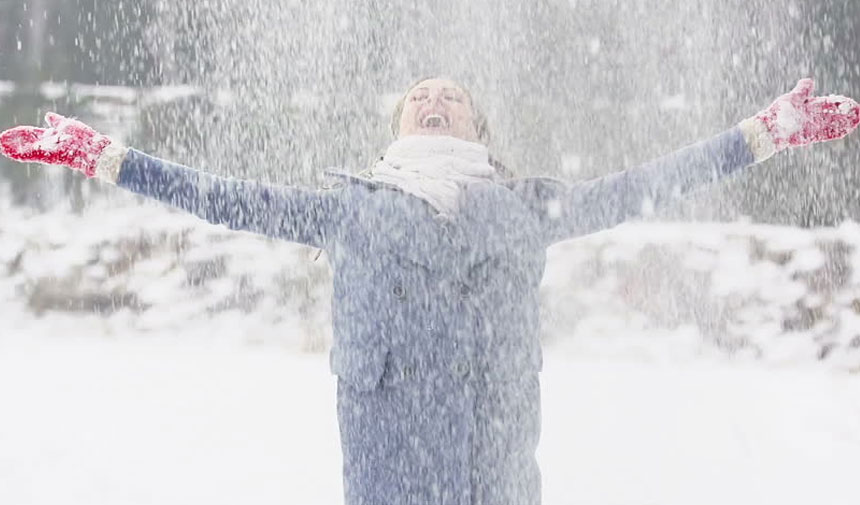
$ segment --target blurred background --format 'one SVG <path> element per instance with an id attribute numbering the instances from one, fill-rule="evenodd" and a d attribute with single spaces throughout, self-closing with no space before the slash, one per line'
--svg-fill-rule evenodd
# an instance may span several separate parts
<path id="1" fill-rule="evenodd" d="M 387 124 L 392 103 L 416 77 L 448 75 L 469 87 L 491 121 L 494 154 L 519 175 L 546 174 L 573 180 L 593 177 L 634 165 L 719 132 L 761 109 L 804 76 L 814 76 L 820 92 L 860 96 L 860 3 L 848 0 L 661 0 L 423 1 L 415 0 L 325 1 L 209 0 L 204 2 L 155 0 L 1 0 L 0 11 L 0 127 L 39 122 L 47 109 L 77 115 L 149 152 L 218 173 L 283 182 L 318 184 L 321 170 L 334 166 L 359 171 L 390 141 Z M 673 216 L 727 221 L 747 215 L 754 221 L 804 226 L 833 225 L 860 214 L 856 190 L 860 137 L 848 141 L 784 155 L 669 212 Z M 84 181 L 66 174 L 60 182 L 0 161 L 0 180 L 11 182 L 17 203 L 47 207 L 64 194 L 80 209 Z"/>
<path id="2" fill-rule="evenodd" d="M 466 85 L 490 119 L 492 153 L 518 175 L 550 175 L 570 181 L 588 179 L 630 167 L 718 133 L 762 109 L 806 75 L 816 78 L 819 92 L 860 96 L 860 3 L 847 0 L 653 0 L 475 0 L 270 1 L 266 0 L 0 0 L 0 129 L 20 124 L 40 124 L 46 110 L 76 116 L 130 146 L 212 173 L 284 184 L 325 185 L 324 170 L 333 166 L 356 172 L 370 165 L 392 139 L 387 127 L 394 103 L 412 81 L 425 76 L 448 76 Z M 803 229 L 840 226 L 860 218 L 857 178 L 860 170 L 860 134 L 844 140 L 784 153 L 731 179 L 708 187 L 652 217 L 678 238 L 668 241 L 634 230 L 637 242 L 584 240 L 561 246 L 544 284 L 544 337 L 633 332 L 648 328 L 677 330 L 689 325 L 729 349 L 797 331 L 815 345 L 803 355 L 824 357 L 834 345 L 854 345 L 855 330 L 843 321 L 860 313 L 860 295 L 855 296 L 853 231 L 773 243 L 782 233 L 743 228 L 707 228 L 695 223 L 742 223 Z M 328 343 L 329 270 L 317 251 L 225 232 L 60 168 L 18 164 L 0 158 L 0 261 L 0 298 L 22 324 L 44 325 L 44 314 L 90 316 L 110 325 L 97 333 L 130 334 L 136 329 L 183 331 L 229 329 L 257 339 L 296 328 L 303 348 L 324 350 Z M 769 276 L 750 289 L 741 282 L 762 266 L 780 271 L 780 282 Z M 743 237 L 742 262 L 718 259 L 733 254 L 732 237 Z M 753 303 L 756 315 L 744 318 L 738 308 Z M 610 320 L 645 321 L 620 328 Z M 733 327 L 741 344 L 727 338 Z M 586 323 L 597 317 L 601 331 Z M 684 237 L 705 237 L 694 244 Z"/>
<path id="3" fill-rule="evenodd" d="M 517 175 L 551 175 L 573 182 L 628 168 L 720 132 L 762 109 L 806 75 L 816 78 L 819 93 L 860 97 L 860 1 L 843 0 L 0 0 L 0 128 L 39 123 L 47 110 L 75 116 L 130 146 L 216 174 L 287 184 L 322 185 L 324 168 L 365 169 L 386 146 L 390 111 L 411 82 L 425 76 L 447 76 L 465 84 L 491 120 L 491 152 Z M 309 248 L 228 231 L 61 168 L 13 163 L 0 157 L 0 503 L 339 503 L 342 497 L 334 380 L 328 372 L 330 273 L 323 253 Z M 781 154 L 731 179 L 708 187 L 645 221 L 551 247 L 541 291 L 545 365 L 542 389 L 544 429 L 539 453 L 546 503 L 857 504 L 856 473 L 860 460 L 860 202 L 860 133 L 847 139 Z"/>

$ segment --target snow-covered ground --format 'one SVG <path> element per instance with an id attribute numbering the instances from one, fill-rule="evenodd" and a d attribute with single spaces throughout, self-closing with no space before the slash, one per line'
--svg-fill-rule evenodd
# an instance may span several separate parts
<path id="1" fill-rule="evenodd" d="M 0 198 L 0 504 L 341 504 L 339 440 L 335 412 L 335 384 L 325 354 L 299 351 L 327 347 L 327 267 L 305 248 L 230 232 L 118 193 L 77 215 L 61 209 L 39 214 L 9 206 L 10 198 Z M 543 437 L 539 451 L 546 504 L 856 504 L 860 499 L 855 477 L 860 461 L 860 227 L 850 222 L 837 229 L 805 230 L 744 224 L 638 224 L 551 247 L 541 294 L 544 312 Z M 734 353 L 727 344 L 744 344 Z"/>
<path id="2" fill-rule="evenodd" d="M 340 459 L 334 403 L 335 385 L 324 354 L 300 354 L 276 344 L 250 345 L 227 340 L 179 339 L 169 333 L 131 340 L 58 333 L 53 336 L 0 336 L 0 504 L 341 504 Z M 552 345 L 547 348 L 543 385 L 543 436 L 539 452 L 546 504 L 857 504 L 856 470 L 860 467 L 860 385 L 857 376 L 816 367 L 769 368 L 757 363 L 705 362 L 667 366 L 630 361 L 582 359 Z"/>

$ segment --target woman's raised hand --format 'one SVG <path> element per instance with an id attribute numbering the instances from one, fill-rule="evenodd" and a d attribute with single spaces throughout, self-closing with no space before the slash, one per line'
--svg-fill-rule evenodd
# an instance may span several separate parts
<path id="1" fill-rule="evenodd" d="M 758 162 L 789 147 L 795 147 L 842 138 L 852 132 L 860 123 L 860 105 L 853 99 L 839 95 L 813 96 L 814 83 L 812 79 L 807 78 L 799 81 L 792 91 L 779 97 L 767 108 L 741 123 L 741 127 Z"/>
<path id="2" fill-rule="evenodd" d="M 84 173 L 88 177 L 97 176 L 97 167 L 100 156 L 112 142 L 110 138 L 97 132 L 82 122 L 53 113 L 47 113 L 45 119 L 50 128 L 42 128 L 26 126 L 19 126 L 0 133 L 0 152 L 6 156 L 17 161 L 42 163 L 65 166 Z"/>

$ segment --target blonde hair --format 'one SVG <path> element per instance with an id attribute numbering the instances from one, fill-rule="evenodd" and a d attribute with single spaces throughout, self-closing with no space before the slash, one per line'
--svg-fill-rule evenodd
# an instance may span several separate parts
<path id="1" fill-rule="evenodd" d="M 476 104 L 470 91 L 465 87 L 457 82 L 452 80 L 452 82 L 455 82 L 466 95 L 473 113 L 473 120 L 478 139 L 483 145 L 488 145 L 490 140 L 490 136 L 487 119 L 485 115 Z M 420 83 L 436 77 L 424 77 L 412 82 L 397 102 L 391 117 L 390 124 L 390 129 L 395 139 L 399 137 L 399 129 L 401 117 L 406 99 L 411 91 Z"/>

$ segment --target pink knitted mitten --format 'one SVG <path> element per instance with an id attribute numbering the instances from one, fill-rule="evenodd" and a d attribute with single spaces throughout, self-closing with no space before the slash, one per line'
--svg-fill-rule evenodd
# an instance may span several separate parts
<path id="1" fill-rule="evenodd" d="M 19 126 L 0 133 L 0 152 L 11 159 L 27 162 L 35 162 L 65 166 L 82 172 L 88 177 L 96 176 L 98 161 L 104 150 L 112 143 L 111 139 L 97 132 L 82 122 L 52 113 L 48 113 L 45 118 L 50 128 L 42 128 L 26 126 Z"/>
<path id="2" fill-rule="evenodd" d="M 795 88 L 790 92 L 777 98 L 767 109 L 744 121 L 740 125 L 758 162 L 789 147 L 795 147 L 842 138 L 852 132 L 860 123 L 860 105 L 853 99 L 838 95 L 820 96 L 813 96 L 814 81 L 808 78 L 800 80 Z"/>

